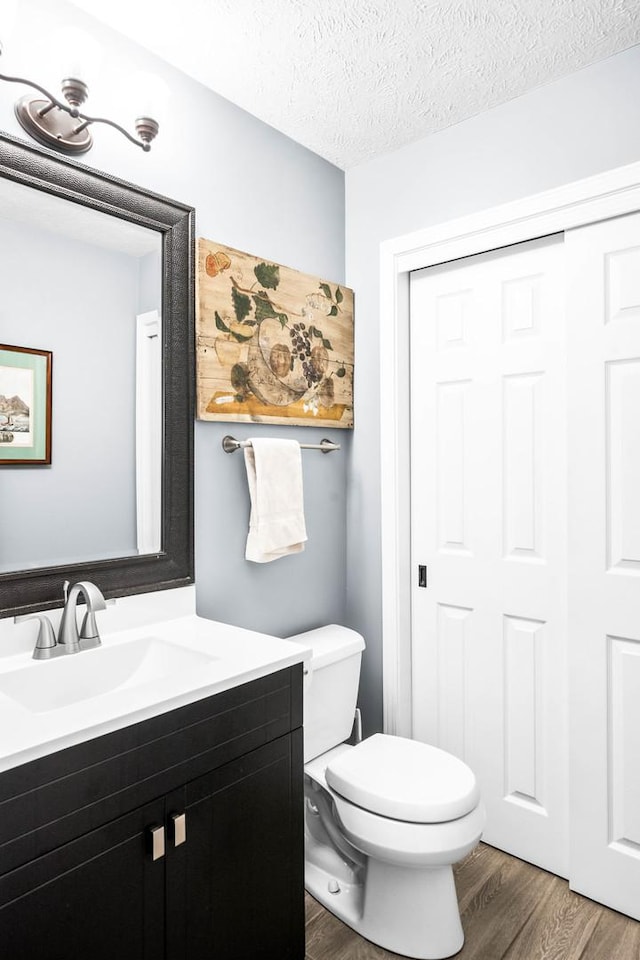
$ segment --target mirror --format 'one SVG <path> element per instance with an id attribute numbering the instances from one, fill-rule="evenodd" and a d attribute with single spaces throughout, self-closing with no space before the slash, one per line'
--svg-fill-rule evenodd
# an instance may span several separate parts
<path id="1" fill-rule="evenodd" d="M 161 541 L 162 412 L 161 379 L 161 237 L 158 232 L 5 179 L 0 179 L 0 287 L 3 296 L 0 305 L 0 502 L 29 505 L 27 510 L 4 511 L 0 541 L 0 573 L 160 551 Z M 25 349 L 45 350 L 52 358 L 50 449 L 48 469 L 24 469 L 37 452 L 34 425 L 39 411 L 33 392 L 34 359 Z M 74 523 L 68 522 L 71 504 Z"/>
<path id="2" fill-rule="evenodd" d="M 143 191 L 5 135 L 0 135 L 0 244 L 4 252 L 0 272 L 3 294 L 0 310 L 0 372 L 8 389 L 0 393 L 0 502 L 8 508 L 0 530 L 0 617 L 61 605 L 63 580 L 93 579 L 109 597 L 185 585 L 193 581 L 193 209 Z M 29 406 L 8 388 L 16 381 L 12 367 L 25 353 L 2 351 L 2 345 L 52 353 L 51 427 L 51 464 L 30 464 L 19 451 L 29 419 L 19 415 Z M 20 383 L 29 371 L 20 370 Z"/>

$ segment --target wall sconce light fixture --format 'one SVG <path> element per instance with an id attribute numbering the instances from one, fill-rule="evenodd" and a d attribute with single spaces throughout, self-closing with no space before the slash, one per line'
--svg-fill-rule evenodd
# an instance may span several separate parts
<path id="1" fill-rule="evenodd" d="M 89 127 L 96 123 L 104 123 L 118 130 L 130 141 L 148 152 L 159 129 L 158 123 L 150 117 L 140 117 L 135 122 L 136 137 L 114 121 L 101 117 L 91 117 L 80 110 L 88 95 L 88 86 L 78 78 L 63 79 L 61 86 L 64 101 L 60 100 L 39 84 L 24 78 L 0 74 L 0 80 L 26 85 L 38 91 L 44 98 L 29 94 L 19 99 L 15 105 L 15 114 L 23 129 L 32 137 L 45 146 L 67 154 L 80 154 L 88 151 L 94 142 Z M 0 43 L 0 56 L 3 47 Z"/>

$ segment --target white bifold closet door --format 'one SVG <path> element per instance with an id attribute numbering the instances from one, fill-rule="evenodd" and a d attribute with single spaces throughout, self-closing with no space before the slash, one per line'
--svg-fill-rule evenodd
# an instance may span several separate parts
<path id="1" fill-rule="evenodd" d="M 566 232 L 567 276 L 569 442 L 569 546 L 571 809 L 571 884 L 574 889 L 640 920 L 640 213 Z"/>
<path id="2" fill-rule="evenodd" d="M 463 757 L 477 774 L 488 811 L 486 841 L 568 878 L 573 889 L 640 920 L 640 213 L 570 230 L 564 235 L 421 271 L 412 277 L 411 296 L 413 621 L 412 626 L 414 735 Z M 418 586 L 417 564 L 427 565 L 427 589 Z"/>
<path id="3" fill-rule="evenodd" d="M 412 505 L 412 655 L 414 736 L 456 754 L 469 764 L 477 775 L 488 814 L 486 841 L 563 876 L 568 876 L 568 767 L 566 677 L 566 456 L 565 323 L 562 237 L 539 240 L 417 272 L 411 277 Z M 427 588 L 418 587 L 418 564 L 427 566 Z"/>

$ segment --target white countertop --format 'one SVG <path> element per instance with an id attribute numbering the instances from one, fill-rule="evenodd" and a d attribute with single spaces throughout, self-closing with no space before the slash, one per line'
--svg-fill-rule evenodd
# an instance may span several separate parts
<path id="1" fill-rule="evenodd" d="M 0 681 L 13 671 L 21 670 L 23 679 L 29 679 L 29 671 L 38 672 L 38 682 L 49 676 L 52 684 L 64 685 L 65 664 L 79 657 L 87 669 L 101 670 L 100 654 L 112 646 L 150 637 L 208 656 L 200 659 L 197 666 L 144 682 L 129 685 L 41 712 L 34 712 L 4 693 L 0 693 L 0 772 L 37 758 L 199 700 L 309 659 L 312 653 L 301 644 L 191 615 L 116 632 L 102 634 L 102 647 L 46 661 L 33 661 L 30 651 L 0 658 Z"/>

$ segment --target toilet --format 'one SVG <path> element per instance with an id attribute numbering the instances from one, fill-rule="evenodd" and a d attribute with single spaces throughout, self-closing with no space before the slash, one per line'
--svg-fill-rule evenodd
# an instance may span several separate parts
<path id="1" fill-rule="evenodd" d="M 437 960 L 457 954 L 464 942 L 452 867 L 478 844 L 486 820 L 474 773 L 461 760 L 436 747 L 401 737 L 376 734 L 351 746 L 345 742 L 352 734 L 364 640 L 358 633 L 334 624 L 288 638 L 311 649 L 311 660 L 305 663 L 304 714 L 305 885 L 309 893 L 362 936 L 387 950 L 421 960 Z"/>

